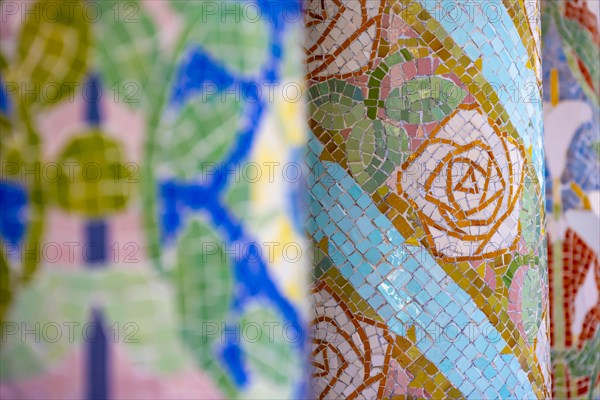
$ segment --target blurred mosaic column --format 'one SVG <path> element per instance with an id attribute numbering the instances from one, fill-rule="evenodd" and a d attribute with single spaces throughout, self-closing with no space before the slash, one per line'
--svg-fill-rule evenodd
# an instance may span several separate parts
<path id="1" fill-rule="evenodd" d="M 546 398 L 550 397 L 549 314 L 544 206 L 539 7 L 536 1 L 419 1 L 377 0 L 355 1 L 311 0 L 306 6 L 309 118 L 312 133 L 307 161 L 312 173 L 309 184 L 311 196 L 308 227 L 315 249 L 312 363 L 315 395 L 319 398 L 515 398 Z"/>
<path id="2" fill-rule="evenodd" d="M 595 399 L 600 397 L 600 263 L 598 257 L 600 253 L 600 114 L 599 106 L 600 90 L 600 66 L 599 3 L 595 1 L 564 1 L 560 2 L 545 2 L 542 10 L 543 32 L 545 148 L 546 152 L 546 206 L 548 218 L 550 305 L 552 324 L 551 336 L 553 376 L 552 383 L 552 397 L 559 399 L 576 398 Z"/>
<path id="3" fill-rule="evenodd" d="M 89 399 L 306 398 L 305 323 L 308 313 L 308 266 L 302 263 L 304 230 L 300 196 L 303 156 L 306 143 L 301 96 L 305 71 L 302 67 L 302 12 L 298 1 L 158 1 L 44 1 L 2 2 L 0 92 L 2 174 L 0 178 L 1 295 L 0 398 L 9 399 L 75 398 Z"/>

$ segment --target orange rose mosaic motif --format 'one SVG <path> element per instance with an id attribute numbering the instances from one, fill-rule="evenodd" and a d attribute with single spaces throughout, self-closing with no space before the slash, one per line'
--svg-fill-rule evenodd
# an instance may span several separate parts
<path id="1" fill-rule="evenodd" d="M 432 252 L 449 261 L 474 260 L 497 256 L 514 248 L 519 238 L 520 227 L 518 220 L 519 204 L 525 175 L 524 152 L 522 145 L 505 133 L 501 133 L 491 119 L 487 118 L 478 109 L 459 109 L 434 129 L 430 136 L 402 166 L 397 178 L 397 190 L 408 199 L 417 213 L 426 231 L 426 238 Z"/>
<path id="2" fill-rule="evenodd" d="M 355 317 L 336 293 L 331 290 L 324 282 L 315 287 L 314 295 L 315 305 L 322 306 L 333 314 L 318 315 L 313 319 L 312 324 L 315 334 L 311 355 L 315 388 L 319 399 L 330 398 L 346 398 L 350 400 L 358 398 L 381 398 L 385 388 L 393 339 L 384 324 L 365 317 Z"/>
<path id="3" fill-rule="evenodd" d="M 381 22 L 384 0 L 359 0 L 353 1 L 329 0 L 309 1 L 305 15 L 306 25 L 308 29 L 307 46 L 307 63 L 312 76 L 320 80 L 324 80 L 334 77 L 339 79 L 359 75 L 371 68 L 373 60 L 379 45 L 381 29 Z"/>

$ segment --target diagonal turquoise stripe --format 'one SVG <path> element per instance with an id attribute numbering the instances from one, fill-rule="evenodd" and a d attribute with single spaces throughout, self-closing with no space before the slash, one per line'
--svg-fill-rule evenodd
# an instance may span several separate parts
<path id="1" fill-rule="evenodd" d="M 482 71 L 486 80 L 495 87 L 501 104 L 505 109 L 517 131 L 521 136 L 526 147 L 532 146 L 532 156 L 539 180 L 543 181 L 543 148 L 540 134 L 542 127 L 542 101 L 534 71 L 527 67 L 528 55 L 516 27 L 501 0 L 492 0 L 469 2 L 458 0 L 418 0 L 422 7 L 434 17 L 473 61 L 482 58 Z"/>
<path id="2" fill-rule="evenodd" d="M 342 274 L 398 335 L 405 335 L 407 327 L 414 325 L 417 331 L 417 346 L 467 398 L 536 398 L 527 376 L 514 355 L 500 353 L 507 344 L 499 333 L 468 295 L 456 284 L 424 249 L 406 244 L 403 237 L 377 208 L 369 196 L 339 165 L 318 160 L 323 147 L 313 135 L 309 144 L 308 162 L 312 173 L 308 183 L 311 190 L 311 214 L 307 227 L 317 242 L 325 236 L 329 238 L 331 259 Z M 334 186 L 341 186 L 340 194 L 334 197 L 330 195 Z"/>

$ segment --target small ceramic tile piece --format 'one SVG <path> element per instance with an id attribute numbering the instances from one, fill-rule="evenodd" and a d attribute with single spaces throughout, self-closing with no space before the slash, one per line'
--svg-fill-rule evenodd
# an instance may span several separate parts
<path id="1" fill-rule="evenodd" d="M 545 29 L 543 38 L 544 76 L 544 105 L 546 165 L 546 209 L 548 216 L 549 267 L 552 364 L 552 393 L 554 398 L 598 398 L 600 394 L 600 274 L 600 234 L 598 230 L 600 225 L 600 113 L 599 105 L 600 89 L 600 46 L 598 1 L 546 2 L 542 13 Z"/>
<path id="2" fill-rule="evenodd" d="M 473 2 L 464 8 L 457 2 L 381 0 L 315 0 L 306 2 L 309 120 L 312 135 L 308 153 L 310 202 L 307 226 L 318 254 L 313 293 L 313 362 L 314 394 L 319 398 L 546 398 L 550 396 L 549 311 L 543 200 L 543 153 L 541 133 L 539 10 L 537 3 L 495 2 L 493 19 L 487 2 Z"/>

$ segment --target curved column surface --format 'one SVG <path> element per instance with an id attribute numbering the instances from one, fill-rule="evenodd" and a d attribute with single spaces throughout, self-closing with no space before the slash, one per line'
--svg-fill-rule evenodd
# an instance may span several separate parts
<path id="1" fill-rule="evenodd" d="M 306 6 L 309 121 L 311 132 L 308 155 L 310 200 L 308 229 L 315 246 L 312 334 L 313 389 L 318 398 L 391 398 L 398 395 L 424 398 L 546 398 L 550 397 L 549 306 L 544 200 L 539 8 L 537 2 L 488 2 L 367 0 L 363 1 L 312 0 Z"/>

